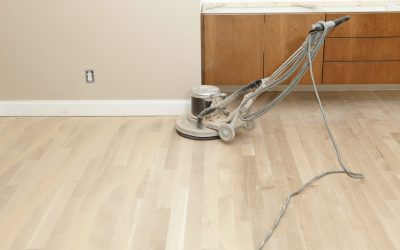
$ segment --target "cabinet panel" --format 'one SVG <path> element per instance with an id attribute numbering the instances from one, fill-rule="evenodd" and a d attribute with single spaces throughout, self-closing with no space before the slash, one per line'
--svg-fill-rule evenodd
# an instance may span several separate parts
<path id="1" fill-rule="evenodd" d="M 350 14 L 327 14 L 327 20 L 331 20 L 336 19 L 344 15 L 348 15 L 352 18 L 348 22 L 334 29 L 328 36 L 331 37 L 387 37 L 400 36 L 400 25 L 398 25 L 400 22 L 400 13 L 354 13 Z"/>
<path id="2" fill-rule="evenodd" d="M 324 72 L 323 83 L 326 84 L 400 84 L 400 61 L 381 61 L 379 62 L 324 62 Z"/>
<path id="3" fill-rule="evenodd" d="M 325 14 L 271 14 L 265 16 L 265 38 L 264 69 L 264 77 L 270 76 L 291 54 L 297 50 L 304 41 L 312 24 L 321 20 L 325 20 Z M 322 74 L 323 48 L 321 48 L 314 62 L 313 66 L 315 78 L 317 83 L 321 83 Z M 305 84 L 311 83 L 311 78 L 309 77 L 309 73 L 306 73 L 300 83 Z"/>
<path id="4" fill-rule="evenodd" d="M 396 60 L 400 60 L 400 37 L 394 37 L 392 38 L 327 38 L 325 43 L 324 60 L 327 61 L 379 61 Z"/>
<path id="5" fill-rule="evenodd" d="M 246 84 L 253 80 L 261 79 L 263 75 L 263 44 L 262 39 L 264 20 L 264 15 L 203 15 L 203 26 L 204 30 L 203 37 L 203 83 L 220 85 L 227 84 Z"/>

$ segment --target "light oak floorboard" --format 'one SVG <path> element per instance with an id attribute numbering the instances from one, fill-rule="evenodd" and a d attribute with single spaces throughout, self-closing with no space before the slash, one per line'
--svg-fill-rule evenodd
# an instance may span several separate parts
<path id="1" fill-rule="evenodd" d="M 240 250 L 255 249 L 273 222 L 286 196 L 315 175 L 326 170 L 339 168 L 312 92 L 291 93 L 283 103 L 256 121 L 256 128 L 252 131 L 238 131 L 235 141 L 229 144 L 218 141 L 192 141 L 178 136 L 174 129 L 175 117 L 74 117 L 0 118 L 0 249 L 21 250 L 83 250 L 119 249 L 215 250 L 219 249 Z M 344 159 L 350 168 L 366 175 L 365 180 L 352 180 L 343 175 L 330 176 L 314 184 L 292 202 L 280 226 L 264 249 L 400 249 L 400 91 L 376 91 L 372 92 L 322 92 L 321 96 L 332 127 L 343 152 Z M 272 97 L 274 93 L 264 97 L 264 101 Z"/>

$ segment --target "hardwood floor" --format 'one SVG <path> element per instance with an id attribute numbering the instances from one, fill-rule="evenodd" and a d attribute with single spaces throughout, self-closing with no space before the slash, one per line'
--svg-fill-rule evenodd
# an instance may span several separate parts
<path id="1" fill-rule="evenodd" d="M 309 92 L 291 93 L 282 104 L 256 121 L 257 128 L 252 131 L 239 131 L 233 144 L 225 144 L 220 141 L 192 141 L 179 137 L 174 130 L 175 117 L 78 118 L 0 118 L 0 249 L 38 249 L 77 250 L 125 249 L 212 250 L 220 249 L 239 250 L 256 248 L 273 222 L 287 194 L 316 174 L 325 170 L 339 168 L 313 95 Z M 264 249 L 400 249 L 400 91 L 383 92 L 326 92 L 320 93 L 331 124 L 349 167 L 366 175 L 364 181 L 350 179 L 343 175 L 331 176 L 320 181 L 295 198 L 281 224 Z"/>

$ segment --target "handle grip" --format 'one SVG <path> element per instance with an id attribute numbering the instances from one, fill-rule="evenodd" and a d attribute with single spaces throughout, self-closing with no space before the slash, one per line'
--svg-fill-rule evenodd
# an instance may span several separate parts
<path id="1" fill-rule="evenodd" d="M 345 22 L 349 20 L 350 18 L 350 16 L 345 16 L 341 17 L 333 21 L 335 23 L 335 27 L 336 27 Z"/>
<path id="2" fill-rule="evenodd" d="M 350 18 L 350 16 L 344 16 L 332 21 L 329 21 L 325 22 L 325 23 L 328 28 L 332 28 L 336 27 L 345 22 L 349 20 Z M 320 23 L 315 23 L 317 24 L 312 25 L 311 29 L 309 32 L 309 33 L 313 32 L 322 31 L 324 30 L 324 25 Z"/>

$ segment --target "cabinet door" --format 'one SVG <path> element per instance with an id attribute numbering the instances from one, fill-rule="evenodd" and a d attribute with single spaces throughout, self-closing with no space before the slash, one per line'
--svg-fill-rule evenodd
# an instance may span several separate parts
<path id="1" fill-rule="evenodd" d="M 264 70 L 264 77 L 270 76 L 282 63 L 288 59 L 290 55 L 298 49 L 304 41 L 312 24 L 318 21 L 325 21 L 325 14 L 269 14 L 265 16 L 265 37 Z M 323 47 L 322 46 L 314 62 L 313 67 L 315 79 L 317 83 L 321 83 L 322 75 Z M 305 84 L 311 84 L 311 79 L 308 72 L 307 72 L 300 83 Z"/>
<path id="2" fill-rule="evenodd" d="M 203 15 L 203 84 L 209 84 L 220 85 L 247 84 L 253 80 L 261 79 L 263 75 L 263 43 L 262 38 L 264 19 L 264 15 Z"/>

